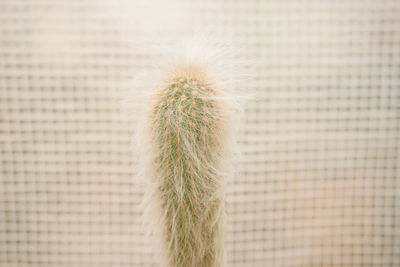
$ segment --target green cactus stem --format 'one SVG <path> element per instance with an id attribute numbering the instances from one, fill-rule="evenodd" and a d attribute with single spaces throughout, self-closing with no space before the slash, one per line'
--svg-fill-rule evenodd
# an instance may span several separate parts
<path id="1" fill-rule="evenodd" d="M 151 132 L 156 154 L 152 163 L 154 168 L 154 175 L 158 185 L 158 192 L 161 214 L 163 246 L 166 251 L 167 261 L 170 267 L 207 267 L 222 266 L 223 251 L 222 246 L 222 228 L 224 199 L 222 189 L 221 160 L 224 155 L 224 140 L 226 119 L 224 105 L 221 100 L 220 93 L 210 77 L 199 67 L 193 66 L 184 66 L 174 70 L 163 83 L 154 99 L 151 111 Z"/>

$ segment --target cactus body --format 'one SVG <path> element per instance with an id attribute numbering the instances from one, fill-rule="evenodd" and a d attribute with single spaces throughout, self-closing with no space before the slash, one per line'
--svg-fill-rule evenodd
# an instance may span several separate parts
<path id="1" fill-rule="evenodd" d="M 171 267 L 205 267 L 222 266 L 222 235 L 223 207 L 224 203 L 222 187 L 221 161 L 225 153 L 224 141 L 226 129 L 225 125 L 226 121 L 225 108 L 220 96 L 220 92 L 210 78 L 201 68 L 194 66 L 184 66 L 173 70 L 159 88 L 150 110 L 150 135 L 153 148 L 152 164 L 153 172 L 151 179 L 157 184 L 156 195 L 158 199 L 161 231 L 167 264 Z"/>

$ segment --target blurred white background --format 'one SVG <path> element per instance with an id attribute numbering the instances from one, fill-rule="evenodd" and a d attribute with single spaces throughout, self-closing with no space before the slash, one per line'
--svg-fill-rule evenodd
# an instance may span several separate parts
<path id="1" fill-rule="evenodd" d="M 253 62 L 247 68 L 254 75 L 241 90 L 257 96 L 246 105 L 243 126 L 238 132 L 240 162 L 238 175 L 228 181 L 227 212 L 227 236 L 228 266 L 244 267 L 249 266 L 400 266 L 400 2 L 396 0 L 233 0 L 173 1 L 21 0 L 1 0 L 0 8 L 0 266 L 157 266 L 157 258 L 143 232 L 139 203 L 143 192 L 133 179 L 138 158 L 130 143 L 136 127 L 135 121 L 121 113 L 120 104 L 137 73 L 154 68 L 154 60 L 159 56 L 152 47 L 162 48 L 162 43 L 203 28 L 239 48 L 236 57 Z"/>

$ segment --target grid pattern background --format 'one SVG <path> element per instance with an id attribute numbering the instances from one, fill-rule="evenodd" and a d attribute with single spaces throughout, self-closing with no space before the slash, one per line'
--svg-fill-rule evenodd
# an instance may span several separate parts
<path id="1" fill-rule="evenodd" d="M 157 266 L 150 243 L 145 237 L 141 224 L 139 203 L 144 192 L 133 180 L 137 163 L 130 144 L 136 124 L 120 114 L 120 103 L 134 74 L 141 70 L 152 68 L 150 62 L 154 56 L 149 53 L 145 39 L 140 37 L 140 32 L 151 31 L 161 34 L 175 34 L 184 27 L 208 26 L 217 34 L 246 47 L 236 56 L 251 59 L 254 78 L 247 83 L 245 90 L 257 96 L 246 105 L 243 126 L 238 133 L 240 160 L 239 174 L 228 182 L 227 211 L 227 233 L 228 266 L 400 266 L 400 2 L 396 0 L 270 0 L 238 0 L 170 1 L 161 8 L 152 10 L 160 4 L 153 0 L 137 6 L 125 1 L 114 4 L 110 1 L 83 0 L 63 1 L 41 0 L 1 0 L 0 8 L 0 266 Z M 176 25 L 173 18 L 161 13 L 160 23 L 147 14 L 174 11 L 190 21 L 190 25 Z"/>

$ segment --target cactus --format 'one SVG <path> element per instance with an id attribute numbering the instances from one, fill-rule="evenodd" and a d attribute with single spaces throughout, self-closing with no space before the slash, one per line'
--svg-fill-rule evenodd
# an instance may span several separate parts
<path id="1" fill-rule="evenodd" d="M 224 205 L 223 190 L 222 160 L 225 154 L 226 114 L 220 91 L 211 78 L 201 67 L 190 65 L 175 68 L 159 87 L 153 99 L 150 110 L 150 136 L 153 154 L 151 162 L 152 174 L 151 180 L 157 184 L 155 195 L 158 199 L 160 222 L 162 240 L 168 266 L 175 267 L 206 267 L 223 266 L 222 232 L 223 210 Z"/>

